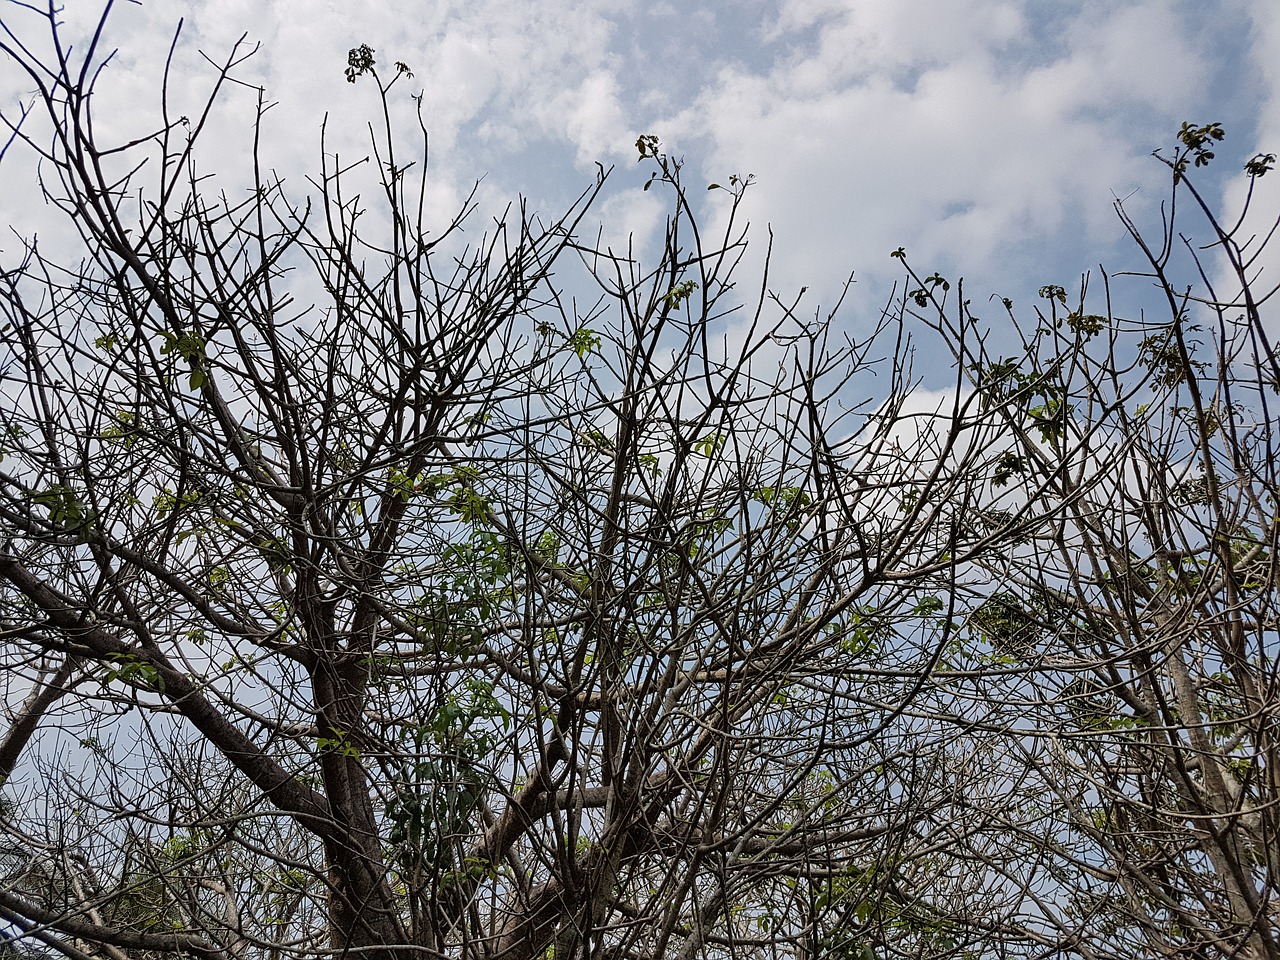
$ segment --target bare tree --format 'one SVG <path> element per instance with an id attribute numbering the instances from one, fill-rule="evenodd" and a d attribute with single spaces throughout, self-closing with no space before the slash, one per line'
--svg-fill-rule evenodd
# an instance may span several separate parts
<path id="1" fill-rule="evenodd" d="M 106 25 L 73 57 L 48 9 L 55 60 L 43 63 L 11 34 L 1 46 L 38 92 L 8 149 L 35 151 L 49 198 L 79 230 L 79 251 L 27 246 L 3 272 L 0 624 L 8 725 L 1 740 L 0 913 L 18 946 L 76 957 L 571 957 L 1166 956 L 1173 953 L 1275 957 L 1276 671 L 1271 359 L 1259 302 L 1182 295 L 1170 267 L 1173 239 L 1148 253 L 1168 324 L 1065 309 L 1065 290 L 1046 286 L 1047 308 L 1006 352 L 943 277 L 915 275 L 867 335 L 844 340 L 821 313 L 736 276 L 747 243 L 740 208 L 750 178 L 726 178 L 733 213 L 714 239 L 701 226 L 679 162 L 647 135 L 636 142 L 648 183 L 671 200 L 666 230 L 652 251 L 591 242 L 590 213 L 607 175 L 553 220 L 513 206 L 480 237 L 467 233 L 471 205 L 443 224 L 425 217 L 426 138 L 407 155 L 389 107 L 411 77 L 407 64 L 384 76 L 368 46 L 352 49 L 346 75 L 378 91 L 368 165 L 324 161 L 309 193 L 294 194 L 252 147 L 254 183 L 242 200 L 216 191 L 199 157 L 204 118 L 173 122 L 163 87 L 160 131 L 135 143 L 100 143 L 92 119 Z M 950 401 L 920 410 L 907 323 L 955 351 Z M 1172 165 L 1182 192 L 1216 128 L 1187 128 Z M 1247 244 L 1213 224 L 1247 299 L 1254 284 Z M 1191 325 L 1206 307 L 1219 325 L 1201 360 Z M 244 58 L 237 48 L 216 73 L 210 105 Z"/>
<path id="2" fill-rule="evenodd" d="M 214 192 L 197 158 L 203 120 L 170 123 L 138 143 L 100 143 L 92 121 L 106 19 L 89 45 L 43 64 L 10 36 L 3 49 L 35 86 L 49 141 L 16 124 L 14 146 L 40 155 L 50 199 L 81 231 L 79 255 L 29 246 L 3 276 L 5 425 L 0 580 L 10 724 L 0 747 L 11 807 L 3 826 L 21 861 L 0 893 L 0 914 L 24 936 L 71 957 L 188 954 L 203 956 L 673 956 L 849 952 L 885 939 L 847 899 L 899 901 L 897 863 L 917 862 L 934 842 L 923 827 L 950 788 L 930 773 L 931 737 L 905 713 L 954 635 L 949 622 L 922 622 L 973 545 L 961 533 L 992 455 L 985 446 L 913 428 L 909 348 L 896 319 L 853 344 L 753 280 L 754 302 L 733 285 L 745 241 L 736 215 L 748 178 L 727 179 L 735 214 L 718 240 L 703 236 L 675 160 L 644 136 L 638 154 L 672 207 L 659 249 L 615 251 L 584 240 L 580 226 L 603 181 L 553 221 L 514 207 L 479 239 L 423 219 L 425 145 L 407 163 L 386 111 L 371 150 L 381 192 L 369 211 L 343 186 L 360 171 L 323 167 L 313 199 L 295 198 L 255 154 L 253 188 L 242 201 Z M 904 905 L 901 949 L 947 952 L 934 912 Z M 368 46 L 351 51 L 348 78 L 375 83 L 384 105 L 407 65 L 383 77 Z M 219 72 L 213 96 L 243 58 L 237 48 Z"/>
<path id="3" fill-rule="evenodd" d="M 1245 164 L 1251 187 L 1238 219 L 1222 222 L 1190 178 L 1225 135 L 1220 126 L 1184 124 L 1173 157 L 1160 156 L 1174 176 L 1159 243 L 1150 243 L 1119 202 L 1116 209 L 1148 263 L 1126 280 L 1149 285 L 1151 313 L 1129 320 L 1111 309 L 1114 278 L 1104 275 L 1105 307 L 1083 287 L 1073 309 L 1062 286 L 1041 289 L 1047 307 L 1029 324 L 981 324 L 965 304 L 922 303 L 969 375 L 974 397 L 1005 416 L 1005 444 L 993 478 L 992 505 L 1020 510 L 1023 545 L 977 558 L 988 586 L 966 613 L 971 644 L 951 659 L 950 693 L 970 705 L 966 718 L 991 746 L 980 782 L 989 790 L 959 822 L 993 825 L 962 838 L 975 860 L 1003 879 L 1009 912 L 1006 935 L 1062 945 L 1084 956 L 1280 957 L 1280 638 L 1278 627 L 1276 405 L 1280 370 L 1264 308 L 1277 291 L 1260 283 L 1260 267 L 1276 226 L 1260 236 L 1246 230 L 1256 182 L 1272 168 L 1274 156 L 1258 155 Z M 1002 341 L 1023 344 L 1016 357 L 999 351 Z"/>

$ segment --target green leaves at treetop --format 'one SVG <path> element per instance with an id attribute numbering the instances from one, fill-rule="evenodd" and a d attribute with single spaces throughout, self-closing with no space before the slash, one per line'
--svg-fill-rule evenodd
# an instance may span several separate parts
<path id="1" fill-rule="evenodd" d="M 1176 137 L 1185 148 L 1185 152 L 1178 155 L 1172 164 L 1174 172 L 1174 182 L 1179 183 L 1185 175 L 1189 157 L 1193 160 L 1195 167 L 1207 166 L 1215 157 L 1215 153 L 1206 147 L 1225 138 L 1225 133 L 1220 123 L 1215 122 L 1201 126 L 1197 126 L 1184 121 Z"/>
<path id="2" fill-rule="evenodd" d="M 1050 284 L 1040 287 L 1038 294 L 1041 298 L 1051 300 L 1056 300 L 1065 306 L 1067 302 L 1067 297 L 1065 288 L 1059 285 L 1054 284 Z"/>
<path id="3" fill-rule="evenodd" d="M 1101 315 L 1084 313 L 1083 305 L 1084 297 L 1081 293 L 1081 307 L 1068 313 L 1065 318 L 1058 318 L 1056 311 L 1057 305 L 1067 306 L 1067 291 L 1063 286 L 1056 284 L 1047 284 L 1038 289 L 1039 298 L 1049 300 L 1054 311 L 1055 325 L 1060 329 L 1064 322 L 1070 330 L 1088 339 L 1098 333 L 1108 325 L 1108 318 Z M 1004 300 L 1006 308 L 1012 307 L 1011 301 Z"/>
<path id="4" fill-rule="evenodd" d="M 355 83 L 357 78 L 368 72 L 372 72 L 375 66 L 374 49 L 366 44 L 362 44 L 357 47 L 351 48 L 348 54 L 348 65 L 344 72 L 348 83 Z M 394 61 L 396 77 L 403 76 L 414 78 L 414 73 L 405 61 Z M 390 83 L 383 90 L 389 89 Z"/>
<path id="5" fill-rule="evenodd" d="M 1183 122 L 1177 136 L 1179 140 L 1190 150 L 1195 153 L 1195 163 L 1197 167 L 1205 165 L 1215 157 L 1212 152 L 1205 149 L 1205 145 L 1217 141 L 1222 141 L 1225 137 L 1225 133 L 1220 123 L 1216 122 L 1197 127 L 1189 122 Z"/>
<path id="6" fill-rule="evenodd" d="M 354 83 L 358 77 L 371 70 L 375 66 L 374 50 L 366 44 L 362 44 L 350 50 L 348 56 L 348 66 L 345 71 L 346 80 L 350 83 Z"/>
<path id="7" fill-rule="evenodd" d="M 918 306 L 923 307 L 927 305 L 931 297 L 939 289 L 944 293 L 950 290 L 950 283 L 939 274 L 935 273 L 922 281 L 924 286 L 913 291 L 909 295 Z"/>
<path id="8" fill-rule="evenodd" d="M 1066 319 L 1066 324 L 1074 332 L 1079 333 L 1087 338 L 1099 333 L 1107 324 L 1107 318 L 1101 315 L 1093 314 L 1085 314 L 1080 310 L 1069 313 Z"/>
<path id="9" fill-rule="evenodd" d="M 1165 161 L 1173 168 L 1175 185 L 1185 177 L 1189 159 L 1197 167 L 1207 166 L 1215 157 L 1215 152 L 1208 147 L 1225 139 L 1225 132 L 1221 124 L 1216 122 L 1198 126 L 1184 121 L 1176 137 L 1183 148 L 1173 161 Z M 1250 177 L 1262 177 L 1273 168 L 1277 156 L 1272 153 L 1258 153 L 1244 163 L 1243 170 Z"/>
<path id="10" fill-rule="evenodd" d="M 1277 155 L 1270 153 L 1263 154 L 1259 153 L 1245 163 L 1244 169 L 1246 173 L 1253 177 L 1260 177 L 1264 175 L 1273 168 Z"/>

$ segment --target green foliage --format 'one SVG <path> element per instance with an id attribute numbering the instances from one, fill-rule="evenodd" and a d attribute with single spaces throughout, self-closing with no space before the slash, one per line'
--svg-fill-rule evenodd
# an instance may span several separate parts
<path id="1" fill-rule="evenodd" d="M 104 898 L 103 913 L 115 927 L 142 933 L 161 934 L 189 929 L 190 924 L 177 891 L 186 879 L 182 874 L 194 868 L 193 863 L 209 852 L 210 838 L 203 829 L 179 830 L 165 842 L 158 844 L 142 839 L 132 839 L 125 843 L 122 874 L 118 886 Z"/>
<path id="2" fill-rule="evenodd" d="M 294 559 L 290 547 L 283 537 L 261 537 L 256 540 L 255 545 L 259 555 L 268 565 L 269 569 L 278 572 L 286 572 L 290 570 Z"/>
<path id="3" fill-rule="evenodd" d="M 1208 502 L 1208 483 L 1207 476 L 1201 472 L 1195 476 L 1179 482 L 1170 490 L 1169 498 L 1171 503 L 1188 506 L 1202 505 Z"/>
<path id="4" fill-rule="evenodd" d="M 1064 438 L 1073 407 L 1067 400 L 1067 388 L 1049 372 L 1022 373 L 1018 368 L 1018 360 L 1002 359 L 990 362 L 976 371 L 977 384 L 982 396 L 983 406 L 988 409 L 996 405 L 1015 404 L 1025 414 L 1027 427 L 1035 431 L 1044 443 L 1055 444 Z M 1003 486 L 1015 474 L 1025 472 L 1027 462 L 1013 453 L 1005 453 L 998 459 L 993 484 Z"/>
<path id="5" fill-rule="evenodd" d="M 196 856 L 205 848 L 207 840 L 199 830 L 194 831 L 177 833 L 164 844 L 160 851 L 161 859 L 174 863 Z"/>
<path id="6" fill-rule="evenodd" d="M 102 429 L 101 434 L 102 439 L 117 442 L 126 449 L 131 449 L 138 439 L 137 418 L 135 413 L 129 410 L 117 409 L 112 416 L 114 422 Z"/>
<path id="7" fill-rule="evenodd" d="M 412 499 L 415 493 L 421 491 L 423 487 L 421 475 L 415 477 L 408 474 L 402 469 L 398 467 L 392 467 L 388 475 L 388 484 L 393 494 L 402 501 L 407 502 Z"/>
<path id="8" fill-rule="evenodd" d="M 1150 370 L 1155 383 L 1166 388 L 1172 388 L 1184 383 L 1189 376 L 1199 376 L 1205 369 L 1204 363 L 1192 359 L 1185 363 L 1173 330 L 1145 336 L 1139 344 L 1139 361 Z M 1187 329 L 1192 331 L 1199 328 L 1191 324 Z"/>
<path id="9" fill-rule="evenodd" d="M 803 519 L 804 512 L 812 503 L 812 497 L 800 486 L 763 486 L 752 493 L 752 500 L 770 507 L 775 515 L 783 519 L 789 532 L 793 533 L 798 530 Z"/>
<path id="10" fill-rule="evenodd" d="M 1040 638 L 1044 632 L 1043 614 L 1037 607 L 1012 592 L 1002 591 L 991 595 L 969 614 L 968 623 L 998 654 L 1024 660 L 1034 656 Z"/>
<path id="11" fill-rule="evenodd" d="M 9 424 L 0 435 L 0 462 L 9 453 L 11 443 L 24 439 L 26 435 L 25 429 L 19 425 L 15 424 Z"/>
<path id="12" fill-rule="evenodd" d="M 639 160 L 642 161 L 646 159 L 658 159 L 660 145 L 658 136 L 649 134 L 639 136 L 635 143 L 639 153 Z"/>
<path id="13" fill-rule="evenodd" d="M 1055 300 L 1065 306 L 1067 302 L 1067 296 L 1065 288 L 1059 285 L 1053 284 L 1043 286 L 1039 289 L 1038 294 L 1042 299 Z"/>
<path id="14" fill-rule="evenodd" d="M 487 522 L 490 515 L 490 507 L 486 498 L 470 485 L 463 485 L 458 488 L 448 500 L 448 504 L 451 510 L 464 522 L 475 525 Z"/>
<path id="15" fill-rule="evenodd" d="M 42 490 L 26 494 L 32 503 L 45 509 L 52 525 L 61 531 L 85 536 L 95 520 L 95 514 L 72 488 L 61 484 L 55 484 Z"/>
<path id="16" fill-rule="evenodd" d="M 350 83 L 355 83 L 357 78 L 367 72 L 372 71 L 375 65 L 374 50 L 366 44 L 362 44 L 357 47 L 350 49 L 348 55 L 348 65 L 345 71 L 346 80 Z M 401 64 L 397 64 L 398 69 Z"/>
<path id="17" fill-rule="evenodd" d="M 456 838 L 465 835 L 482 802 L 492 778 L 482 765 L 496 747 L 498 734 L 510 728 L 511 716 L 487 680 L 467 676 L 422 723 L 404 728 L 401 736 L 412 743 L 412 755 L 425 758 L 403 764 L 393 794 L 384 808 L 389 827 L 387 836 L 403 872 L 411 876 L 426 867 L 434 872 L 453 875 L 453 883 L 461 882 L 477 864 L 458 857 Z M 484 872 L 470 877 L 479 880 Z"/>
<path id="18" fill-rule="evenodd" d="M 553 531 L 547 530 L 542 533 L 534 544 L 534 553 L 548 564 L 558 564 L 561 547 L 560 537 Z"/>
<path id="19" fill-rule="evenodd" d="M 1273 168 L 1277 155 L 1270 153 L 1263 154 L 1259 153 L 1245 163 L 1244 169 L 1247 174 L 1252 177 L 1262 177 Z"/>
<path id="20" fill-rule="evenodd" d="M 1066 707 L 1071 717 L 1084 729 L 1108 730 L 1115 729 L 1115 721 L 1123 719 L 1118 713 L 1118 706 L 1115 696 L 1103 684 L 1086 676 L 1080 676 L 1073 679 L 1063 687 L 1058 697 L 1059 701 Z"/>
<path id="21" fill-rule="evenodd" d="M 608 454 L 614 452 L 614 442 L 602 431 L 595 428 L 590 428 L 578 432 L 576 436 L 588 449 L 601 453 Z"/>
<path id="22" fill-rule="evenodd" d="M 161 355 L 176 355 L 191 365 L 188 381 L 189 389 L 196 390 L 203 386 L 207 379 L 204 365 L 206 358 L 205 350 L 206 344 L 202 338 L 193 334 L 175 334 L 168 331 L 162 331 Z"/>
<path id="23" fill-rule="evenodd" d="M 755 179 L 754 175 L 748 174 L 745 178 L 734 174 L 728 178 L 728 188 L 719 183 L 714 182 L 708 185 L 708 190 L 726 190 L 731 193 L 736 197 L 740 197 L 745 189 L 753 183 Z"/>
<path id="24" fill-rule="evenodd" d="M 1215 158 L 1214 152 L 1207 148 L 1214 143 L 1221 141 L 1226 137 L 1221 124 L 1215 122 L 1201 126 L 1196 126 L 1189 122 L 1184 121 L 1177 135 L 1179 141 L 1186 150 L 1178 155 L 1173 164 L 1174 172 L 1174 182 L 1179 183 L 1185 176 L 1189 158 L 1193 160 L 1195 168 L 1206 166 Z"/>
<path id="25" fill-rule="evenodd" d="M 599 348 L 602 341 L 597 331 L 584 327 L 579 327 L 569 338 L 568 345 L 580 359 L 585 358 L 588 353 Z"/>
<path id="26" fill-rule="evenodd" d="M 316 749 L 322 753 L 335 753 L 343 757 L 358 759 L 360 755 L 359 749 L 349 741 L 347 731 L 330 729 L 328 736 L 320 736 L 316 738 Z"/>
<path id="27" fill-rule="evenodd" d="M 205 344 L 203 338 L 190 334 L 175 334 L 165 331 L 162 335 L 162 343 L 160 351 L 162 355 L 175 354 L 185 361 L 196 361 L 204 359 Z"/>
<path id="28" fill-rule="evenodd" d="M 913 609 L 913 614 L 920 617 L 931 617 L 941 612 L 946 608 L 946 604 L 940 597 L 933 595 L 926 595 L 918 600 Z"/>
<path id="29" fill-rule="evenodd" d="M 818 960 L 877 960 L 877 954 L 871 945 L 866 943 L 856 934 L 848 930 L 840 929 L 824 937 L 819 944 L 817 954 Z"/>
<path id="30" fill-rule="evenodd" d="M 663 297 L 663 301 L 672 308 L 677 308 L 697 290 L 698 286 L 697 282 L 692 280 L 687 280 L 673 286 L 671 290 Z"/>
<path id="31" fill-rule="evenodd" d="M 723 449 L 728 437 L 722 433 L 715 433 L 696 441 L 693 445 L 693 451 L 704 457 L 709 458 L 716 456 Z"/>
<path id="32" fill-rule="evenodd" d="M 841 648 L 844 653 L 856 656 L 869 656 L 878 653 L 883 645 L 891 640 L 893 632 L 890 622 L 873 607 L 867 606 L 854 613 L 843 626 L 837 625 L 836 629 L 841 635 Z"/>
<path id="33" fill-rule="evenodd" d="M 1033 429 L 1035 429 L 1045 443 L 1055 443 L 1061 440 L 1065 434 L 1068 414 L 1072 411 L 1071 405 L 1066 403 L 1058 396 L 1050 395 L 1049 390 L 1043 390 L 1044 398 L 1042 403 L 1027 407 L 1027 412 Z"/>
<path id="34" fill-rule="evenodd" d="M 1068 314 L 1065 320 L 1068 327 L 1074 332 L 1081 334 L 1087 338 L 1095 335 L 1102 331 L 1108 323 L 1107 318 L 1101 315 L 1093 314 L 1085 314 L 1081 309 Z"/>
<path id="35" fill-rule="evenodd" d="M 993 486 L 999 488 L 1007 485 L 1016 476 L 1023 476 L 1029 468 L 1029 462 L 1026 458 L 1011 451 L 1006 451 L 999 456 L 995 463 L 995 469 L 991 481 Z"/>
<path id="36" fill-rule="evenodd" d="M 1066 289 L 1058 284 L 1048 284 L 1039 288 L 1038 294 L 1040 298 L 1050 301 L 1058 329 L 1065 324 L 1071 331 L 1081 335 L 1087 339 L 1099 333 L 1108 323 L 1107 317 L 1096 314 L 1088 314 L 1084 313 L 1083 298 L 1079 308 L 1070 312 L 1063 318 L 1057 318 L 1057 306 L 1067 306 L 1068 296 Z M 1007 309 L 1012 307 L 1012 303 L 1006 299 L 1004 302 Z"/>
<path id="37" fill-rule="evenodd" d="M 935 273 L 922 281 L 923 286 L 912 291 L 907 295 L 920 307 L 927 306 L 932 297 L 939 291 L 946 292 L 950 290 L 950 283 L 939 274 Z"/>
<path id="38" fill-rule="evenodd" d="M 189 489 L 183 492 L 181 496 L 177 495 L 169 488 L 165 486 L 153 499 L 152 505 L 158 516 L 164 516 L 175 511 L 180 512 L 197 506 L 201 499 L 199 491 Z"/>
<path id="39" fill-rule="evenodd" d="M 488 522 L 491 512 L 489 501 L 477 487 L 482 475 L 478 468 L 463 465 L 446 472 L 430 475 L 423 473 L 411 476 L 398 467 L 389 470 L 388 481 L 391 492 L 398 498 L 407 502 L 417 495 L 422 494 L 444 504 L 450 512 L 464 522 L 477 526 Z"/>
<path id="40" fill-rule="evenodd" d="M 453 655 L 460 655 L 477 647 L 483 640 L 484 630 L 505 597 L 512 573 L 510 550 L 494 532 L 476 529 L 468 540 L 446 547 L 440 556 L 438 582 L 418 598 L 408 619 L 437 650 Z"/>
<path id="41" fill-rule="evenodd" d="M 720 537 L 732 528 L 734 522 L 729 518 L 711 513 L 707 513 L 688 523 L 678 536 L 676 548 L 666 554 L 665 565 L 668 570 L 678 569 L 682 561 L 693 561 L 707 548 L 713 546 Z"/>
<path id="42" fill-rule="evenodd" d="M 165 688 L 163 679 L 156 667 L 134 654 L 128 653 L 119 653 L 111 656 L 110 660 L 115 664 L 104 673 L 102 683 L 106 685 L 117 682 L 162 694 Z"/>

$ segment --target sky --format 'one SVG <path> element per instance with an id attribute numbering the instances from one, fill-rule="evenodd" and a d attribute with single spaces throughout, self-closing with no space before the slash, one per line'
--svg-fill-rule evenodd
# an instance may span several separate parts
<path id="1" fill-rule="evenodd" d="M 104 44 L 117 50 L 94 95 L 102 142 L 145 136 L 158 126 L 165 55 L 182 20 L 169 83 L 174 114 L 197 113 L 222 61 L 241 43 L 258 52 L 238 65 L 213 115 L 199 161 L 230 192 L 245 184 L 258 86 L 269 102 L 262 154 L 299 193 L 320 164 L 322 124 L 327 120 L 325 149 L 351 160 L 367 154 L 366 123 L 378 117 L 374 87 L 344 80 L 348 49 L 368 43 L 383 67 L 402 60 L 415 75 L 393 88 L 392 105 L 398 128 L 412 132 L 416 94 L 431 137 L 431 203 L 443 225 L 479 180 L 477 222 L 523 195 L 531 208 L 554 216 L 594 183 L 599 165 L 616 168 L 595 212 L 612 242 L 652 240 L 669 208 L 659 191 L 642 190 L 653 164 L 637 163 L 636 137 L 654 133 L 678 157 L 708 222 L 724 216 L 725 194 L 701 186 L 753 174 L 745 206 L 759 253 L 772 232 L 771 286 L 785 301 L 807 287 L 806 303 L 820 315 L 852 273 L 858 283 L 837 322 L 852 337 L 872 327 L 900 267 L 888 254 L 903 246 L 920 272 L 967 278 L 976 303 L 991 292 L 1026 303 L 1043 283 L 1067 285 L 1102 261 L 1115 271 L 1139 265 L 1112 206 L 1121 197 L 1142 224 L 1155 224 L 1170 179 L 1151 151 L 1170 150 L 1181 122 L 1222 122 L 1228 136 L 1205 179 L 1207 195 L 1231 208 L 1243 194 L 1242 162 L 1260 151 L 1280 154 L 1280 0 L 475 0 L 190 0 L 117 1 L 108 23 Z M 23 238 L 39 233 L 47 246 L 70 243 L 67 222 L 39 196 L 29 156 L 14 148 L 0 163 L 0 270 L 15 265 Z M 48 46 L 47 23 L 20 4 L 0 0 L 3 29 L 39 50 Z M 31 81 L 0 56 L 0 111 L 13 118 L 31 97 Z M 65 40 L 82 46 L 103 8 L 95 0 L 64 0 Z M 1262 182 L 1256 221 L 1263 226 L 1280 215 L 1280 169 Z"/>
<path id="2" fill-rule="evenodd" d="M 1022 295 L 1052 281 L 1072 288 L 1082 272 L 1104 261 L 1113 271 L 1138 264 L 1111 204 L 1122 197 L 1141 222 L 1154 224 L 1169 176 L 1150 153 L 1170 149 L 1181 121 L 1221 122 L 1228 133 L 1205 183 L 1211 198 L 1239 201 L 1242 162 L 1259 151 L 1280 152 L 1280 2 L 1255 0 L 722 0 L 718 3 L 615 0 L 451 0 L 409 5 L 381 0 L 219 0 L 215 2 L 117 2 L 104 41 L 118 50 L 95 95 L 99 122 L 106 134 L 141 135 L 157 126 L 163 61 L 179 19 L 183 21 L 169 86 L 176 113 L 196 110 L 215 74 L 205 57 L 224 59 L 242 36 L 259 51 L 233 71 L 244 84 L 226 89 L 200 160 L 228 184 L 245 175 L 258 85 L 272 104 L 263 136 L 264 156 L 300 192 L 319 165 L 321 124 L 328 116 L 326 149 L 348 159 L 367 154 L 365 123 L 377 117 L 373 86 L 344 80 L 348 49 L 366 42 L 383 68 L 402 60 L 415 75 L 392 90 L 396 122 L 410 131 L 418 93 L 431 139 L 431 198 L 443 221 L 477 182 L 481 216 L 523 195 L 541 212 L 555 214 L 594 182 L 598 164 L 616 168 L 596 213 L 609 239 L 653 237 L 668 209 L 663 198 L 641 188 L 652 166 L 637 163 L 636 136 L 654 133 L 684 165 L 709 223 L 724 215 L 727 196 L 701 187 L 734 173 L 756 177 L 745 206 L 759 253 L 773 231 L 772 286 L 781 294 L 808 287 L 807 305 L 829 304 L 850 273 L 859 281 L 839 322 L 855 333 L 873 322 L 899 269 L 888 253 L 903 246 L 920 272 L 968 277 L 971 291 Z M 57 229 L 35 191 L 19 189 L 26 161 L 11 155 L 0 169 L 0 219 L 25 234 Z M 26 42 L 47 43 L 42 20 L 14 3 L 3 10 L 4 26 Z M 31 83 L 4 61 L 0 66 L 0 103 L 9 117 L 30 94 Z M 101 12 L 99 3 L 68 0 L 63 15 L 66 37 L 82 38 Z M 1259 222 L 1280 213 L 1279 172 L 1259 199 Z M 0 264 L 7 265 L 18 245 L 0 237 Z"/>

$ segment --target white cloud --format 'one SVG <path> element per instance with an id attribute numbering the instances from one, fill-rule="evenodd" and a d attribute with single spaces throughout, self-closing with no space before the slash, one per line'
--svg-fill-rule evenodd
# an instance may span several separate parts
<path id="1" fill-rule="evenodd" d="M 177 111 L 194 111 L 213 74 L 197 51 L 222 58 L 244 31 L 264 48 L 236 71 L 245 82 L 265 84 L 274 107 L 265 130 L 264 156 L 297 187 L 318 162 L 320 118 L 329 114 L 327 150 L 352 160 L 368 153 L 366 123 L 377 118 L 373 85 L 343 80 L 347 49 L 364 42 L 374 47 L 382 69 L 401 59 L 416 72 L 392 97 L 395 123 L 412 134 L 415 106 L 408 95 L 419 90 L 432 144 L 432 205 L 446 217 L 479 175 L 485 211 L 527 192 L 546 210 L 590 183 L 596 160 L 621 164 L 619 185 L 633 180 L 636 197 L 618 195 L 599 210 L 618 244 L 631 229 L 653 236 L 663 209 L 651 194 L 640 197 L 632 144 L 638 131 L 658 133 L 689 160 L 686 173 L 694 191 L 733 172 L 758 174 L 744 213 L 775 230 L 775 283 L 780 292 L 808 285 L 827 303 L 851 268 L 861 277 L 855 312 L 875 312 L 875 282 L 897 272 L 888 251 L 903 244 L 919 267 L 981 275 L 983 283 L 1025 286 L 1064 279 L 1108 253 L 1119 235 L 1110 198 L 1143 189 L 1132 204 L 1139 211 L 1163 198 L 1163 172 L 1146 156 L 1186 119 L 1218 119 L 1221 107 L 1259 104 L 1258 148 L 1280 152 L 1280 7 L 1228 0 L 1208 8 L 1187 0 L 738 0 L 730 4 L 620 4 L 603 0 L 443 0 L 412 11 L 386 0 L 354 4 L 328 0 L 161 2 L 118 7 L 107 34 L 122 52 L 104 77 L 98 111 L 104 141 L 154 128 L 161 67 L 176 18 L 189 17 L 170 83 Z M 231 86 L 204 148 L 203 169 L 223 171 L 223 186 L 246 176 L 255 91 Z M 44 217 L 30 192 L 4 191 L 0 219 L 22 224 Z M 92 5 L 70 4 L 68 30 L 83 37 L 92 24 Z M 0 97 L 12 106 L 30 83 L 0 69 Z"/>
<path id="2" fill-rule="evenodd" d="M 1259 96 L 1259 107 L 1252 137 L 1240 151 L 1230 151 L 1236 159 L 1262 154 L 1280 155 L 1280 44 L 1280 5 L 1253 5 L 1249 11 L 1252 22 L 1249 45 L 1251 73 L 1245 81 L 1256 86 Z M 1280 237 L 1273 237 L 1266 249 L 1260 249 L 1262 240 L 1272 230 L 1280 216 L 1280 170 L 1273 170 L 1253 185 L 1254 193 L 1247 217 L 1239 227 L 1237 240 L 1246 246 L 1246 255 L 1253 258 L 1250 273 L 1256 280 L 1252 291 L 1256 297 L 1280 285 Z M 1250 185 L 1249 178 L 1241 173 L 1232 177 L 1225 187 L 1222 208 L 1228 221 L 1233 222 L 1244 207 Z M 1214 275 L 1219 297 L 1225 300 L 1235 298 L 1240 292 L 1239 284 L 1220 260 Z M 1263 313 L 1264 322 L 1274 347 L 1280 335 L 1280 321 L 1274 320 L 1274 301 Z M 1230 145 L 1232 131 L 1228 130 L 1225 145 Z"/>
<path id="3" fill-rule="evenodd" d="M 543 107 L 539 118 L 548 129 L 559 133 L 570 141 L 576 149 L 579 166 L 586 166 L 597 160 L 617 155 L 622 145 L 638 136 L 628 125 L 620 100 L 616 81 L 610 72 L 599 68 L 582 79 L 577 88 L 562 91 Z"/>
<path id="4" fill-rule="evenodd" d="M 814 39 L 764 73 L 728 68 L 700 102 L 672 123 L 686 138 L 706 131 L 708 176 L 729 169 L 750 170 L 761 178 L 750 210 L 773 225 L 778 238 L 780 278 L 798 285 L 837 279 L 851 267 L 870 279 L 895 273 L 887 252 L 904 244 L 917 266 L 974 272 L 1012 266 L 1025 270 L 1029 245 L 1062 237 L 1094 247 L 1118 235 L 1110 200 L 1160 178 L 1146 154 L 1171 136 L 1182 110 L 1196 106 L 1210 69 L 1175 5 L 1164 2 L 1061 5 L 1053 28 L 1034 31 L 1030 4 L 976 0 L 903 4 L 881 0 L 797 2 L 784 3 L 773 34 L 816 29 Z"/>

